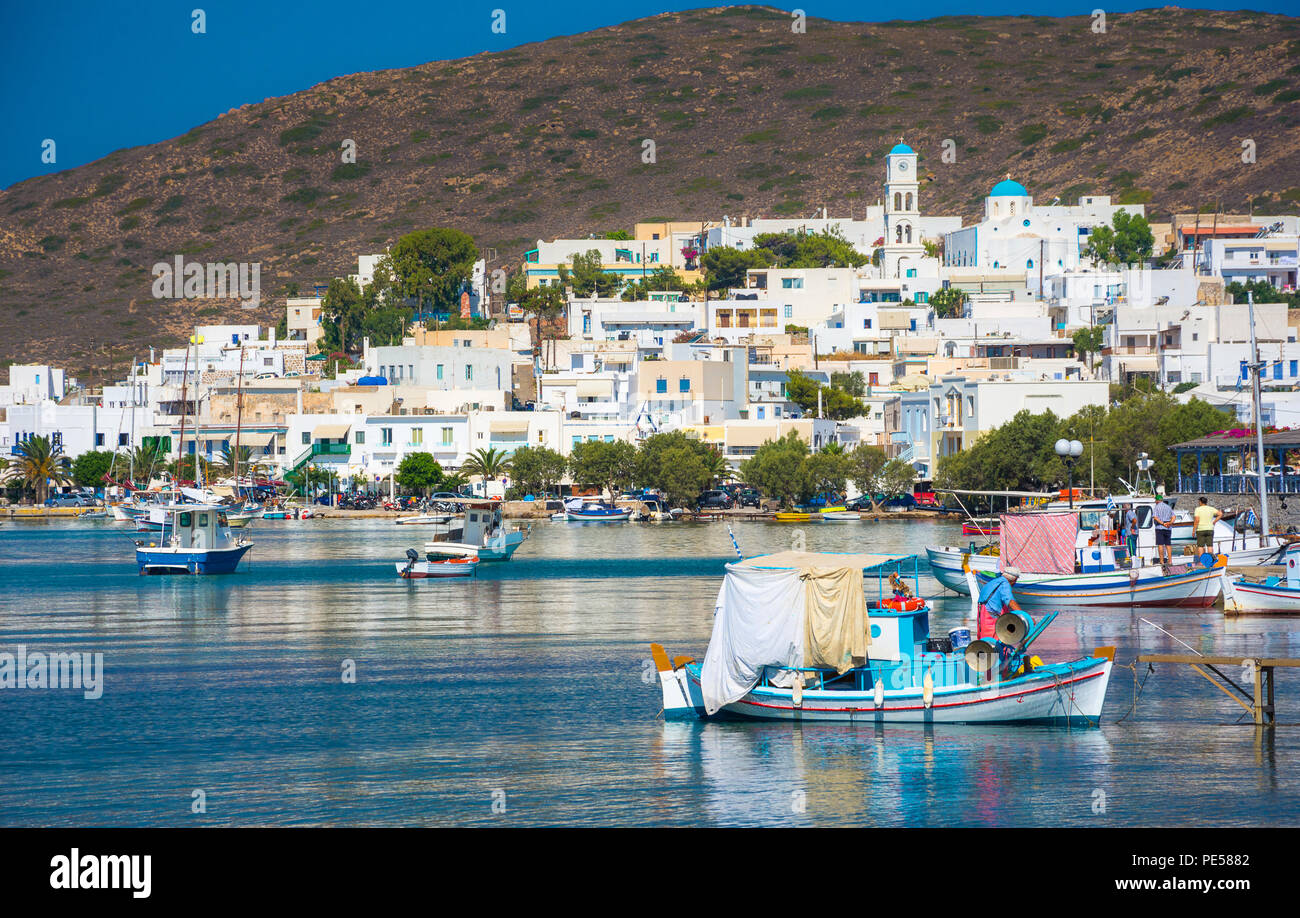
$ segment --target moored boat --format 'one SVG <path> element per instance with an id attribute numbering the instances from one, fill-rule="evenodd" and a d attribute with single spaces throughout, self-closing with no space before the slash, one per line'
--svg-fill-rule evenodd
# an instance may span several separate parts
<path id="1" fill-rule="evenodd" d="M 1051 609 L 1066 607 L 1112 607 L 1155 606 L 1204 608 L 1214 605 L 1226 580 L 1226 561 L 1220 557 L 1211 567 L 1196 565 L 1165 574 L 1159 566 L 1097 573 L 1061 575 L 1025 573 L 1011 586 L 1013 598 L 1024 608 Z M 977 575 L 980 586 L 995 578 L 997 574 L 981 571 Z"/>
<path id="2" fill-rule="evenodd" d="M 619 508 L 596 502 L 589 502 L 576 509 L 572 508 L 566 509 L 566 520 L 573 522 L 624 522 L 630 519 L 632 512 L 632 508 Z"/>
<path id="3" fill-rule="evenodd" d="M 1288 546 L 1284 554 L 1285 580 L 1272 575 L 1261 581 L 1246 578 L 1228 579 L 1224 586 L 1223 601 L 1225 614 L 1289 614 L 1300 615 L 1300 542 Z"/>
<path id="4" fill-rule="evenodd" d="M 232 535 L 223 508 L 213 504 L 175 504 L 166 508 L 167 521 L 158 537 L 136 540 L 136 560 L 141 574 L 222 574 L 234 572 L 243 557 L 251 547 L 252 543 Z"/>
<path id="5" fill-rule="evenodd" d="M 703 664 L 690 657 L 671 658 L 660 644 L 650 645 L 659 677 L 665 718 L 730 716 L 769 720 L 887 723 L 1075 723 L 1097 725 L 1112 665 L 1114 648 L 1097 648 L 1093 657 L 1059 663 L 1044 663 L 1027 650 L 1055 615 L 1037 621 L 1009 615 L 996 643 L 983 641 L 953 648 L 951 638 L 935 640 L 929 637 L 929 606 L 922 600 L 885 598 L 884 577 L 910 565 L 916 583 L 916 557 L 784 552 L 730 563 L 716 605 L 713 633 Z M 862 578 L 875 574 L 878 595 L 868 600 Z"/>
<path id="6" fill-rule="evenodd" d="M 473 546 L 435 542 L 426 544 L 424 560 L 420 560 L 420 554 L 414 549 L 407 549 L 407 562 L 396 562 L 397 575 L 405 579 L 462 578 L 475 576 L 479 558 L 477 550 Z"/>

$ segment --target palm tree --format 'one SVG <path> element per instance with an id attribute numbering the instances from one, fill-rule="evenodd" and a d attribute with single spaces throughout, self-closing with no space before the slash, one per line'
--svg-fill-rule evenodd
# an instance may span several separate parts
<path id="1" fill-rule="evenodd" d="M 22 479 L 25 485 L 34 489 L 37 504 L 43 504 L 48 496 L 49 485 L 52 480 L 58 487 L 71 483 L 71 461 L 63 454 L 62 445 L 52 445 L 49 436 L 31 436 L 13 448 L 14 459 L 9 462 L 7 473 L 9 477 Z"/>
<path id="2" fill-rule="evenodd" d="M 131 483 L 143 482 L 146 487 L 156 472 L 166 469 L 167 461 L 163 451 L 156 441 L 150 440 L 147 444 L 136 447 L 121 457 L 119 461 L 122 465 L 136 480 Z"/>
<path id="3" fill-rule="evenodd" d="M 709 487 L 713 486 L 715 482 L 730 480 L 736 476 L 728 464 L 724 455 L 716 449 L 710 449 L 708 454 L 705 458 L 705 466 L 709 475 Z"/>
<path id="4" fill-rule="evenodd" d="M 222 447 L 221 457 L 214 464 L 221 473 L 227 475 L 234 475 L 236 470 L 236 451 L 234 446 L 227 444 Z M 238 451 L 238 467 L 245 474 L 251 474 L 250 470 L 252 450 L 247 446 L 239 446 Z"/>
<path id="5" fill-rule="evenodd" d="M 462 467 L 462 473 L 472 476 L 479 476 L 488 481 L 493 481 L 510 471 L 512 462 L 505 452 L 491 448 L 485 449 L 481 448 L 471 453 Z"/>

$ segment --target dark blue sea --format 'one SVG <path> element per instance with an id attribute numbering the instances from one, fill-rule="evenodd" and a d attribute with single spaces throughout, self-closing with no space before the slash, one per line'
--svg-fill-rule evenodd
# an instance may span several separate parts
<path id="1" fill-rule="evenodd" d="M 702 657 L 710 633 L 713 602 L 732 545 L 722 524 L 536 524 L 513 562 L 482 566 L 476 581 L 400 581 L 393 564 L 424 537 L 386 520 L 261 521 L 248 531 L 256 545 L 237 574 L 223 577 L 140 577 L 127 533 L 113 522 L 4 522 L 0 527 L 0 651 L 103 653 L 103 696 L 58 689 L 0 689 L 0 823 L 6 826 L 519 825 L 1214 826 L 1300 825 L 1300 727 L 1256 731 L 1237 705 L 1187 667 L 1115 668 L 1100 729 L 829 726 L 663 722 L 648 643 Z M 1227 621 L 1217 610 L 1065 611 L 1035 646 L 1044 660 L 1082 656 L 1098 645 L 1118 644 L 1117 663 L 1130 664 L 1139 652 L 1187 652 L 1139 618 L 1155 622 L 1204 653 L 1300 657 L 1300 619 Z M 923 551 L 925 544 L 961 542 L 957 525 L 891 520 L 802 526 L 742 522 L 733 528 L 746 554 L 786 549 L 799 530 L 812 550 Z M 935 600 L 934 634 L 960 624 L 968 604 L 924 577 L 921 591 Z M 1279 720 L 1300 724 L 1300 671 L 1278 673 Z"/>

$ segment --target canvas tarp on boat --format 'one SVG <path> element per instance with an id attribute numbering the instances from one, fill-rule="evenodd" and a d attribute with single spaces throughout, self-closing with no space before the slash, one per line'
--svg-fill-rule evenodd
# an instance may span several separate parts
<path id="1" fill-rule="evenodd" d="M 1000 549 L 998 569 L 1003 570 L 1007 566 L 1014 566 L 1026 573 L 1059 574 L 1071 574 L 1075 573 L 1076 545 L 1080 515 L 1076 512 L 1061 513 L 1017 513 L 1000 515 Z"/>
<path id="2" fill-rule="evenodd" d="M 713 631 L 701 670 L 701 688 L 706 711 L 710 715 L 747 694 L 759 681 L 765 668 L 830 667 L 842 672 L 866 656 L 870 641 L 861 566 L 786 568 L 771 568 L 732 564 L 718 594 Z"/>

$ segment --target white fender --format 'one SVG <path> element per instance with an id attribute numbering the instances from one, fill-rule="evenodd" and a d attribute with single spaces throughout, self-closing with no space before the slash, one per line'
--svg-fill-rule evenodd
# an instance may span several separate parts
<path id="1" fill-rule="evenodd" d="M 803 695 L 803 673 L 797 673 L 792 688 L 792 701 L 795 707 L 799 707 L 802 705 Z"/>
<path id="2" fill-rule="evenodd" d="M 874 705 L 878 708 L 883 705 L 884 697 L 884 689 L 883 682 L 879 677 L 874 684 Z"/>
<path id="3" fill-rule="evenodd" d="M 933 701 L 934 687 L 932 672 L 927 669 L 923 679 L 923 701 L 925 708 L 929 709 L 932 705 Z"/>

